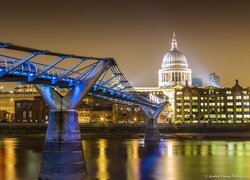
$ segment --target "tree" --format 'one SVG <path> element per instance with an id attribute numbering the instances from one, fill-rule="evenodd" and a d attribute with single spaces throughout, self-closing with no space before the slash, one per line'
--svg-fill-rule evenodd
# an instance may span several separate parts
<path id="1" fill-rule="evenodd" d="M 113 117 L 114 121 L 121 121 L 123 117 L 123 114 L 121 110 L 119 109 L 117 109 L 114 115 L 114 119 Z"/>

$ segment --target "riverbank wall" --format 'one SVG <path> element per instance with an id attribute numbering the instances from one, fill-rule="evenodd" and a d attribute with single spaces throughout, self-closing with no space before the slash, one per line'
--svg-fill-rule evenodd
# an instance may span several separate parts
<path id="1" fill-rule="evenodd" d="M 250 139 L 250 123 L 234 124 L 229 124 L 159 124 L 159 130 L 162 138 L 165 139 L 173 138 L 186 139 L 201 139 L 205 138 L 209 139 L 218 138 L 235 138 Z M 108 124 L 80 124 L 80 128 L 81 134 L 83 138 L 120 138 L 133 138 L 144 137 L 146 129 L 146 124 L 118 124 L 110 123 Z M 18 136 L 27 135 L 46 135 L 47 124 L 41 123 L 0 123 L 0 135 L 14 135 Z"/>

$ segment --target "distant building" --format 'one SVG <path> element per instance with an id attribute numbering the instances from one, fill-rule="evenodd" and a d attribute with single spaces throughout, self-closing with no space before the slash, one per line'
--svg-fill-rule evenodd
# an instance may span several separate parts
<path id="1" fill-rule="evenodd" d="M 216 76 L 216 73 L 212 73 L 210 74 L 209 75 L 209 85 L 211 86 L 220 87 L 220 78 L 217 74 Z"/>
<path id="2" fill-rule="evenodd" d="M 202 79 L 200 78 L 192 78 L 192 86 L 195 87 L 202 87 Z"/>

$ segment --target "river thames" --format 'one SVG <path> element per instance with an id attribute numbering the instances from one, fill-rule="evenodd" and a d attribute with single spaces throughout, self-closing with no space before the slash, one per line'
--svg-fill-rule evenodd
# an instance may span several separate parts
<path id="1" fill-rule="evenodd" d="M 167 139 L 160 142 L 149 143 L 145 143 L 143 139 L 82 139 L 88 173 L 88 180 L 171 180 L 187 180 L 214 179 L 218 180 L 223 179 L 250 179 L 250 141 L 220 140 L 185 140 Z M 0 180 L 37 180 L 39 174 L 43 148 L 44 137 L 22 137 L 18 138 L 0 138 Z"/>

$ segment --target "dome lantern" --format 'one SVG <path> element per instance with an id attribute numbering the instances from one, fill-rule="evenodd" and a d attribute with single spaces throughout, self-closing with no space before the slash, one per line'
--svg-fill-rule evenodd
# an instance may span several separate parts
<path id="1" fill-rule="evenodd" d="M 175 36 L 175 32 L 173 32 L 173 36 L 171 46 L 171 51 L 174 50 L 178 50 L 177 46 L 177 42 Z"/>

